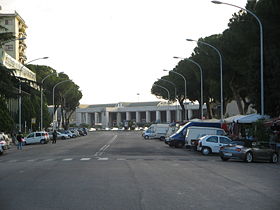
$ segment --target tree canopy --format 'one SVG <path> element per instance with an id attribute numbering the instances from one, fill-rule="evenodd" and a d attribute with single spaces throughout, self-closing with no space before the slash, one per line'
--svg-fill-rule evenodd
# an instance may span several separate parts
<path id="1" fill-rule="evenodd" d="M 234 99 L 237 103 L 240 114 L 246 114 L 249 106 L 255 108 L 260 113 L 260 87 L 260 28 L 256 19 L 250 14 L 242 10 L 237 13 L 233 14 L 228 24 L 228 28 L 220 34 L 211 35 L 206 37 L 198 39 L 214 46 L 222 53 L 223 73 L 223 95 L 224 107 Z M 279 22 L 280 18 L 280 2 L 276 0 L 265 1 L 265 0 L 247 2 L 246 8 L 254 13 L 260 20 L 263 26 L 264 44 L 264 105 L 265 113 L 273 117 L 280 115 L 280 94 L 279 89 L 280 73 L 279 69 L 280 65 L 280 42 L 278 37 L 280 36 L 280 26 Z M 217 53 L 209 47 L 198 42 L 198 44 L 189 58 L 200 64 L 203 70 L 203 90 L 204 96 L 203 101 L 207 104 L 208 118 L 219 117 L 220 99 L 220 82 L 219 59 Z M 195 66 L 185 59 L 178 63 L 173 70 L 184 75 L 187 79 L 187 98 L 191 101 L 200 101 L 200 78 Z M 184 81 L 179 77 L 170 73 L 162 78 L 174 82 L 177 88 L 177 96 L 172 96 L 172 100 L 178 100 L 181 105 L 180 101 L 184 100 Z M 159 97 L 167 99 L 165 91 L 153 85 L 151 92 Z M 170 85 L 160 80 L 153 84 L 160 84 L 171 89 Z"/>

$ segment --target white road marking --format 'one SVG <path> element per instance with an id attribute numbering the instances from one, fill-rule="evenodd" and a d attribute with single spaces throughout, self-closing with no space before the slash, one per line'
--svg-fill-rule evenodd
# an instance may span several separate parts
<path id="1" fill-rule="evenodd" d="M 19 161 L 17 160 L 10 160 L 8 161 L 7 162 L 11 163 Z"/>
<path id="2" fill-rule="evenodd" d="M 72 158 L 66 158 L 61 161 L 72 161 L 74 159 Z"/>
<path id="3" fill-rule="evenodd" d="M 53 161 L 55 160 L 53 159 L 47 159 L 43 160 L 44 162 Z"/>
<path id="4" fill-rule="evenodd" d="M 83 161 L 87 161 L 91 159 L 92 158 L 82 158 L 79 160 Z"/>
<path id="5" fill-rule="evenodd" d="M 110 158 L 99 158 L 96 160 L 108 160 Z"/>
<path id="6" fill-rule="evenodd" d="M 95 158 L 96 157 L 102 156 L 105 152 L 110 146 L 112 144 L 116 141 L 117 137 L 117 135 L 114 135 L 112 139 L 110 139 L 110 141 L 108 143 L 101 147 L 99 151 L 94 154 Z"/>
<path id="7" fill-rule="evenodd" d="M 121 158 L 117 158 L 117 160 L 122 161 L 126 160 L 127 159 Z"/>

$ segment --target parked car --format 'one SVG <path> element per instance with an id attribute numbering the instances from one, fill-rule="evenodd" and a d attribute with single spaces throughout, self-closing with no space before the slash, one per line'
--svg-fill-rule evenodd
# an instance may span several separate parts
<path id="1" fill-rule="evenodd" d="M 75 129 L 71 129 L 70 131 L 77 137 L 81 136 L 80 135 L 79 132 Z"/>
<path id="2" fill-rule="evenodd" d="M 70 138 L 68 134 L 65 134 L 57 131 L 57 139 L 60 139 L 65 140 Z M 53 132 L 49 132 L 48 135 L 49 133 L 49 138 L 52 139 L 53 139 Z"/>
<path id="3" fill-rule="evenodd" d="M 3 133 L 5 132 L 0 132 L 0 144 L 4 150 L 9 149 L 11 144 L 12 144 L 12 141 L 8 134 Z"/>
<path id="4" fill-rule="evenodd" d="M 219 153 L 220 149 L 220 147 L 228 145 L 233 141 L 231 139 L 225 136 L 219 135 L 208 135 L 201 137 L 198 142 L 197 151 L 202 151 L 200 152 L 204 155 L 208 155 L 212 153 Z"/>
<path id="5" fill-rule="evenodd" d="M 66 134 L 67 135 L 71 138 L 77 137 L 69 130 L 65 130 L 60 132 L 63 134 Z"/>
<path id="6" fill-rule="evenodd" d="M 10 149 L 9 148 L 9 147 L 6 141 L 4 140 L 0 140 L 0 147 L 4 150 Z"/>
<path id="7" fill-rule="evenodd" d="M 30 133 L 27 137 L 24 138 L 24 143 L 27 144 L 39 143 L 44 144 L 48 143 L 50 139 L 48 133 L 44 131 L 37 131 L 39 132 L 34 132 Z"/>
<path id="8" fill-rule="evenodd" d="M 76 130 L 78 131 L 80 136 L 84 136 L 84 134 L 82 130 L 78 129 Z"/>
<path id="9" fill-rule="evenodd" d="M 82 128 L 82 130 L 85 136 L 86 135 L 88 134 L 88 129 L 86 128 Z"/>
<path id="10" fill-rule="evenodd" d="M 226 161 L 230 159 L 239 159 L 249 163 L 258 160 L 264 160 L 269 161 L 273 163 L 277 163 L 278 161 L 279 155 L 276 150 L 271 148 L 269 144 L 269 143 L 258 142 L 246 140 L 247 141 L 243 141 L 233 142 L 229 145 L 221 147 L 220 152 L 220 156 L 223 161 Z"/>

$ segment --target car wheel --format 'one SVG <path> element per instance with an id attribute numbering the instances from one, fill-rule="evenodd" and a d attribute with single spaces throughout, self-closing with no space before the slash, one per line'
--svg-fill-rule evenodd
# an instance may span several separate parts
<path id="1" fill-rule="evenodd" d="M 146 139 L 149 139 L 149 136 L 145 135 L 144 138 L 144 139 L 148 140 Z"/>
<path id="2" fill-rule="evenodd" d="M 175 144 L 175 148 L 182 148 L 184 146 L 183 142 L 176 142 Z"/>
<path id="3" fill-rule="evenodd" d="M 253 162 L 253 156 L 251 152 L 247 152 L 245 156 L 245 162 L 249 163 Z"/>
<path id="4" fill-rule="evenodd" d="M 165 139 L 164 135 L 163 137 L 162 135 L 160 138 L 161 141 L 164 141 Z"/>
<path id="5" fill-rule="evenodd" d="M 66 139 L 65 136 L 61 136 L 63 137 L 60 139 L 65 140 Z"/>
<path id="6" fill-rule="evenodd" d="M 275 153 L 273 153 L 271 157 L 271 161 L 269 162 L 273 163 L 277 163 L 278 161 L 278 155 Z"/>
<path id="7" fill-rule="evenodd" d="M 224 161 L 228 161 L 230 159 L 228 158 L 222 157 L 220 158 Z"/>
<path id="8" fill-rule="evenodd" d="M 201 152 L 203 155 L 207 155 L 211 154 L 211 149 L 207 147 L 203 147 L 201 151 Z"/>
<path id="9" fill-rule="evenodd" d="M 40 142 L 41 144 L 45 144 L 45 140 L 41 140 Z"/>

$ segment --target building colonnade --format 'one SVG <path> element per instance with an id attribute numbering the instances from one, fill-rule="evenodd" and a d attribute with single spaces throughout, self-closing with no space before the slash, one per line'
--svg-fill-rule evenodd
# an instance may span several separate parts
<path id="1" fill-rule="evenodd" d="M 151 123 L 155 122 L 168 123 L 182 121 L 182 111 L 180 106 L 175 104 L 166 104 L 158 102 L 152 106 L 145 106 L 145 102 L 141 103 L 129 103 L 129 105 L 119 103 L 119 104 L 104 106 L 93 105 L 85 106 L 81 106 L 76 109 L 76 124 L 79 125 L 84 123 L 92 126 L 96 126 L 98 125 L 104 128 L 111 127 L 118 127 L 125 121 L 133 121 L 137 123 Z M 199 106 L 196 104 L 188 104 L 187 110 L 191 119 L 195 113 L 199 114 Z"/>

